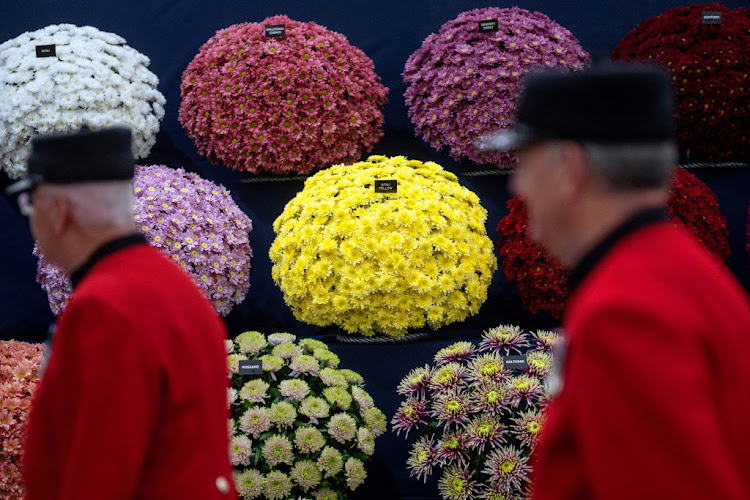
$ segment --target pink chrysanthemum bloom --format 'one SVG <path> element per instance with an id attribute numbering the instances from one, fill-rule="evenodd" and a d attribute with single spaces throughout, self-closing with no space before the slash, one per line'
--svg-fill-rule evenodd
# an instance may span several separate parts
<path id="1" fill-rule="evenodd" d="M 280 344 L 275 345 L 271 351 L 271 354 L 280 358 L 284 360 L 290 360 L 297 356 L 302 355 L 302 348 L 295 344 L 290 342 L 278 343 Z"/>
<path id="2" fill-rule="evenodd" d="M 268 411 L 269 418 L 274 425 L 281 429 L 292 426 L 297 417 L 297 413 L 293 405 L 285 401 L 279 401 L 273 404 L 272 404 Z"/>
<path id="3" fill-rule="evenodd" d="M 414 444 L 407 460 L 407 466 L 410 471 L 410 476 L 416 475 L 417 480 L 424 476 L 422 479 L 426 482 L 427 478 L 432 472 L 433 467 L 437 465 L 438 461 L 438 448 L 434 440 L 433 436 L 421 436 Z"/>
<path id="4" fill-rule="evenodd" d="M 438 366 L 444 365 L 448 363 L 460 363 L 472 359 L 475 354 L 475 349 L 473 343 L 466 341 L 461 341 L 441 349 L 434 355 L 434 360 Z"/>
<path id="5" fill-rule="evenodd" d="M 298 377 L 302 375 L 310 375 L 316 377 L 319 375 L 320 363 L 313 356 L 303 354 L 303 355 L 296 356 L 288 363 L 291 371 L 290 375 L 293 377 Z"/>
<path id="6" fill-rule="evenodd" d="M 430 380 L 430 388 L 438 394 L 457 389 L 467 384 L 468 372 L 465 366 L 457 363 L 450 363 L 435 369 Z"/>
<path id="7" fill-rule="evenodd" d="M 236 466 L 241 465 L 249 465 L 251 456 L 253 451 L 252 448 L 252 441 L 246 436 L 240 435 L 238 436 L 232 436 L 230 444 L 230 457 L 232 465 Z"/>
<path id="8" fill-rule="evenodd" d="M 509 403 L 508 392 L 504 385 L 496 383 L 487 383 L 474 388 L 473 397 L 473 401 L 476 411 L 485 412 L 491 415 L 497 415 L 506 410 Z"/>
<path id="9" fill-rule="evenodd" d="M 245 433 L 253 436 L 253 438 L 258 439 L 263 432 L 265 432 L 271 428 L 271 421 L 267 409 L 262 407 L 250 407 L 242 416 L 239 421 L 239 428 Z"/>
<path id="10" fill-rule="evenodd" d="M 349 392 L 345 389 L 340 387 L 327 387 L 322 391 L 324 397 L 330 404 L 338 407 L 342 410 L 348 410 L 351 406 L 353 399 Z"/>
<path id="11" fill-rule="evenodd" d="M 537 340 L 544 350 L 551 351 L 553 346 L 559 342 L 561 338 L 557 333 L 553 331 L 543 330 L 539 330 L 532 333 L 532 337 Z"/>
<path id="12" fill-rule="evenodd" d="M 513 420 L 514 423 L 513 428 L 514 433 L 517 435 L 522 444 L 529 446 L 533 446 L 537 443 L 543 425 L 544 417 L 543 413 L 538 410 L 532 410 L 521 413 L 519 417 Z"/>
<path id="13" fill-rule="evenodd" d="M 526 375 L 519 375 L 510 379 L 508 389 L 508 395 L 510 403 L 514 406 L 518 406 L 522 403 L 533 406 L 537 403 L 535 402 L 544 396 L 544 388 L 539 380 L 534 377 Z"/>
<path id="14" fill-rule="evenodd" d="M 297 448 L 300 452 L 307 454 L 315 453 L 321 449 L 322 449 L 325 444 L 325 439 L 320 431 L 314 427 L 299 427 L 296 431 L 294 441 Z"/>
<path id="15" fill-rule="evenodd" d="M 354 457 L 350 457 L 345 464 L 345 469 L 346 483 L 350 490 L 354 490 L 362 484 L 366 478 L 367 474 L 362 461 Z"/>
<path id="16" fill-rule="evenodd" d="M 239 396 L 244 400 L 254 403 L 262 404 L 268 396 L 267 391 L 269 387 L 269 384 L 259 379 L 254 379 L 247 382 L 242 388 L 239 393 Z"/>
<path id="17" fill-rule="evenodd" d="M 300 413 L 308 417 L 312 423 L 316 423 L 321 419 L 328 417 L 330 408 L 329 404 L 327 403 L 325 399 L 313 396 L 308 396 L 301 402 L 299 410 Z"/>
<path id="18" fill-rule="evenodd" d="M 315 487 L 320 483 L 322 476 L 315 461 L 308 460 L 296 462 L 290 473 L 291 479 L 305 491 L 307 491 Z"/>
<path id="19" fill-rule="evenodd" d="M 501 326 L 491 328 L 483 334 L 483 340 L 480 342 L 479 351 L 490 351 L 496 354 L 504 356 L 513 352 L 520 354 L 523 348 L 528 346 L 529 344 L 525 334 L 519 327 L 508 325 L 499 325 Z"/>
<path id="20" fill-rule="evenodd" d="M 454 465 L 447 468 L 438 482 L 438 489 L 442 498 L 449 500 L 472 500 L 476 491 L 476 481 L 472 480 L 473 474 L 463 466 Z"/>
<path id="21" fill-rule="evenodd" d="M 250 259 L 252 255 L 247 234 L 252 230 L 252 222 L 238 207 L 226 188 L 181 169 L 174 169 L 161 165 L 135 166 L 134 193 L 134 216 L 137 229 L 145 235 L 150 245 L 158 248 L 188 273 L 221 315 L 227 315 L 234 305 L 243 301 L 249 286 Z M 72 290 L 68 279 L 61 280 L 61 273 L 36 250 L 39 257 L 37 280 L 47 292 L 52 311 L 57 314 L 67 302 Z"/>
<path id="22" fill-rule="evenodd" d="M 343 444 L 354 439 L 356 437 L 357 429 L 356 422 L 352 417 L 345 413 L 339 413 L 332 416 L 329 421 L 327 428 L 330 436 L 338 442 Z"/>
<path id="23" fill-rule="evenodd" d="M 294 456 L 291 442 L 284 436 L 279 435 L 273 435 L 266 439 L 262 449 L 262 454 L 266 462 L 270 467 L 274 467 L 279 464 L 284 463 L 289 464 L 293 463 Z"/>
<path id="24" fill-rule="evenodd" d="M 491 383 L 498 383 L 506 379 L 508 375 L 508 371 L 504 369 L 504 365 L 502 357 L 494 353 L 484 353 L 471 361 L 468 370 L 470 375 L 470 379 L 473 385 L 479 385 Z"/>
<path id="25" fill-rule="evenodd" d="M 393 432 L 394 430 L 398 436 L 403 429 L 407 438 L 411 429 L 416 429 L 421 425 L 426 425 L 428 413 L 426 407 L 426 402 L 421 399 L 411 397 L 404 401 L 395 414 L 391 421 Z"/>
<path id="26" fill-rule="evenodd" d="M 455 462 L 464 465 L 467 463 L 467 456 L 469 445 L 469 438 L 465 431 L 461 429 L 457 429 L 453 431 L 446 431 L 437 443 L 438 453 L 438 462 L 442 465 L 448 465 Z"/>
<path id="27" fill-rule="evenodd" d="M 423 366 L 412 370 L 405 376 L 399 384 L 397 391 L 400 394 L 406 395 L 408 397 L 415 397 L 424 399 L 426 395 L 426 390 L 430 383 L 432 376 L 434 370 L 428 365 Z"/>
<path id="28" fill-rule="evenodd" d="M 366 391 L 355 385 L 351 387 L 352 392 L 352 396 L 354 400 L 358 405 L 361 411 L 363 411 L 373 407 L 374 406 L 374 402 L 372 398 Z"/>
<path id="29" fill-rule="evenodd" d="M 492 452 L 492 453 L 485 462 L 485 467 L 482 472 L 490 476 L 491 482 L 495 482 L 507 488 L 521 488 L 523 482 L 528 481 L 528 475 L 532 468 L 528 466 L 528 459 L 519 450 L 512 446 L 504 446 Z"/>
<path id="30" fill-rule="evenodd" d="M 371 429 L 375 435 L 377 437 L 383 434 L 387 429 L 387 419 L 381 410 L 375 407 L 362 411 L 361 415 L 365 422 L 367 427 Z"/>
<path id="31" fill-rule="evenodd" d="M 416 133 L 436 148 L 448 147 L 450 156 L 457 160 L 466 158 L 482 164 L 492 163 L 507 169 L 515 164 L 515 158 L 511 153 L 478 151 L 474 144 L 477 137 L 505 129 L 514 123 L 515 108 L 525 74 L 537 67 L 580 70 L 588 63 L 589 57 L 571 33 L 542 13 L 513 8 L 490 7 L 463 12 L 455 19 L 444 23 L 437 33 L 430 34 L 419 49 L 410 56 L 404 68 L 403 79 L 408 86 L 404 95 L 410 118 L 416 127 Z M 496 19 L 499 31 L 482 33 L 478 32 L 478 22 Z"/>
<path id="32" fill-rule="evenodd" d="M 543 379 L 550 373 L 553 367 L 553 358 L 551 353 L 540 349 L 541 350 L 527 351 L 526 356 L 528 367 L 528 373 L 538 378 Z"/>
<path id="33" fill-rule="evenodd" d="M 361 50 L 351 45 L 344 35 L 329 30 L 313 22 L 300 22 L 281 15 L 267 18 L 260 23 L 242 23 L 220 30 L 203 45 L 182 76 L 179 118 L 188 135 L 196 144 L 200 153 L 207 155 L 213 163 L 222 163 L 235 169 L 254 173 L 263 171 L 307 173 L 316 168 L 355 161 L 382 136 L 383 110 L 387 91 L 374 71 L 374 64 Z M 264 25 L 280 25 L 285 26 L 285 37 L 265 37 Z"/>
<path id="34" fill-rule="evenodd" d="M 461 426 L 467 423 L 473 410 L 473 405 L 471 399 L 468 394 L 460 390 L 452 390 L 436 396 L 432 406 L 431 416 L 435 417 L 439 423 L 447 428 L 453 425 Z"/>
<path id="35" fill-rule="evenodd" d="M 494 448 L 499 446 L 505 442 L 505 428 L 495 416 L 488 414 L 482 414 L 474 417 L 466 426 L 466 431 L 469 437 L 469 446 L 474 449 L 478 450 L 480 454 L 484 452 L 485 446 L 489 448 Z"/>
<path id="36" fill-rule="evenodd" d="M 286 498 L 291 491 L 293 486 L 292 482 L 288 476 L 282 472 L 277 470 L 271 470 L 266 476 L 264 481 L 263 492 L 267 499 L 272 500 L 280 500 Z"/>
<path id="37" fill-rule="evenodd" d="M 325 477 L 332 477 L 339 473 L 342 469 L 344 464 L 341 453 L 336 449 L 330 446 L 326 446 L 323 450 L 317 462 L 319 467 L 323 473 Z"/>
<path id="38" fill-rule="evenodd" d="M 268 343 L 275 346 L 285 343 L 294 343 L 296 340 L 296 335 L 289 333 L 284 332 L 280 333 L 275 333 L 268 335 Z"/>
<path id="39" fill-rule="evenodd" d="M 295 379 L 290 379 L 288 380 L 284 380 L 279 383 L 279 391 L 285 398 L 297 401 L 302 401 L 310 392 L 310 388 L 306 381 Z"/>
<path id="40" fill-rule="evenodd" d="M 340 373 L 337 369 L 331 368 L 323 368 L 320 372 L 319 376 L 321 380 L 327 386 L 332 387 L 336 387 L 347 388 L 349 384 L 348 384 L 344 375 Z"/>
<path id="41" fill-rule="evenodd" d="M 261 333 L 256 331 L 248 331 L 240 334 L 234 340 L 237 344 L 241 353 L 250 356 L 254 356 L 266 347 L 267 343 L 265 336 Z M 231 341 L 229 341 L 231 346 Z"/>
<path id="42" fill-rule="evenodd" d="M 234 478 L 234 482 L 237 492 L 242 499 L 254 499 L 263 494 L 263 490 L 265 479 L 260 471 L 253 469 L 249 469 L 241 472 L 235 472 Z"/>

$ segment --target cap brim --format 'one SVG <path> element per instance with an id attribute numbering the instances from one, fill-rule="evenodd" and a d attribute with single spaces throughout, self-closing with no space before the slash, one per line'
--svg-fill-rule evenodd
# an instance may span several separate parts
<path id="1" fill-rule="evenodd" d="M 38 180 L 34 177 L 27 177 L 16 182 L 8 186 L 4 191 L 6 195 L 14 195 L 22 192 L 31 190 L 39 184 Z"/>
<path id="2" fill-rule="evenodd" d="M 536 141 L 536 137 L 528 131 L 516 126 L 515 127 L 496 134 L 484 136 L 478 139 L 475 143 L 478 150 L 483 151 L 507 151 L 517 149 Z"/>

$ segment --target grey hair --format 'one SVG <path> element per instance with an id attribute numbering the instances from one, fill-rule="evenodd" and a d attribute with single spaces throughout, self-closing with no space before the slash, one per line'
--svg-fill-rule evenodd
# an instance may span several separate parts
<path id="1" fill-rule="evenodd" d="M 676 146 L 670 141 L 654 143 L 637 143 L 609 144 L 584 142 L 582 146 L 594 174 L 601 184 L 610 188 L 617 189 L 648 188 L 666 187 L 670 184 L 672 168 L 676 163 L 678 158 Z"/>
<path id="2" fill-rule="evenodd" d="M 71 202 L 74 216 L 81 225 L 95 230 L 104 228 L 117 227 L 134 224 L 133 203 L 134 192 L 132 180 L 119 181 L 92 182 L 69 184 L 45 184 L 50 195 L 65 198 Z"/>

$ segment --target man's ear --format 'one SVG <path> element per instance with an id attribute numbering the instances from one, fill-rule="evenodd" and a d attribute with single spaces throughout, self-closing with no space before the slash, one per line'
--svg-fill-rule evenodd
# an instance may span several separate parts
<path id="1" fill-rule="evenodd" d="M 561 193 L 566 199 L 571 200 L 579 198 L 587 189 L 592 179 L 586 155 L 581 144 L 573 141 L 563 141 L 560 145 L 559 151 L 561 166 L 562 166 L 559 180 L 560 184 L 559 188 Z"/>
<path id="2" fill-rule="evenodd" d="M 52 230 L 54 235 L 59 238 L 62 235 L 70 228 L 73 222 L 73 216 L 71 201 L 63 197 L 59 196 L 52 200 L 54 207 L 50 214 L 51 219 L 49 222 L 49 226 Z"/>

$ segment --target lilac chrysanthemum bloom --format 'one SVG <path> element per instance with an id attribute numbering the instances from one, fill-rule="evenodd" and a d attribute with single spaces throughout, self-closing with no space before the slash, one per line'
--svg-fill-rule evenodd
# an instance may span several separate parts
<path id="1" fill-rule="evenodd" d="M 485 483 L 478 493 L 478 498 L 482 500 L 508 500 L 512 498 L 529 498 L 528 491 L 520 495 L 516 494 L 519 493 L 508 487 L 496 482 L 488 482 L 490 483 Z"/>
<path id="2" fill-rule="evenodd" d="M 328 402 L 332 405 L 338 406 L 341 410 L 347 410 L 350 408 L 353 398 L 346 389 L 339 387 L 328 387 L 322 390 L 323 395 Z"/>
<path id="3" fill-rule="evenodd" d="M 483 340 L 480 342 L 479 351 L 491 351 L 499 355 L 508 355 L 512 352 L 520 354 L 523 348 L 529 345 L 526 336 L 520 328 L 516 326 L 503 325 L 491 328 L 483 334 Z"/>
<path id="4" fill-rule="evenodd" d="M 506 389 L 504 386 L 497 383 L 487 383 L 474 388 L 473 396 L 473 400 L 476 410 L 487 413 L 491 415 L 497 415 L 506 410 L 509 402 Z"/>
<path id="5" fill-rule="evenodd" d="M 245 465 L 249 465 L 252 452 L 252 441 L 247 436 L 241 435 L 231 437 L 230 446 L 230 459 L 233 466 Z"/>
<path id="6" fill-rule="evenodd" d="M 325 477 L 333 477 L 341 471 L 343 467 L 343 459 L 341 453 L 336 449 L 327 445 L 323 450 L 317 462 L 318 465 Z"/>
<path id="7" fill-rule="evenodd" d="M 465 425 L 469 420 L 473 407 L 471 400 L 468 394 L 460 390 L 453 390 L 436 396 L 433 402 L 430 415 L 434 417 L 443 425 L 447 428 L 454 424 L 457 425 Z"/>
<path id="8" fill-rule="evenodd" d="M 313 493 L 314 500 L 339 500 L 338 493 L 333 491 L 328 488 L 323 488 Z"/>
<path id="9" fill-rule="evenodd" d="M 297 401 L 301 401 L 310 393 L 310 387 L 305 381 L 297 379 L 290 379 L 288 380 L 284 380 L 279 383 L 279 391 L 285 398 Z"/>
<path id="10" fill-rule="evenodd" d="M 260 379 L 254 379 L 247 382 L 242 388 L 239 393 L 239 396 L 243 399 L 252 403 L 257 403 L 262 404 L 267 397 L 267 389 L 270 387 L 269 384 Z"/>
<path id="11" fill-rule="evenodd" d="M 297 448 L 300 452 L 307 454 L 315 453 L 321 449 L 322 449 L 325 444 L 325 439 L 320 431 L 314 427 L 301 427 L 296 430 L 294 441 Z"/>
<path id="12" fill-rule="evenodd" d="M 237 492 L 242 499 L 253 499 L 262 496 L 265 479 L 260 471 L 253 469 L 249 469 L 241 472 L 235 472 L 234 477 L 234 482 Z"/>
<path id="13" fill-rule="evenodd" d="M 494 353 L 485 353 L 475 358 L 470 364 L 468 369 L 473 384 L 478 385 L 489 383 L 497 383 L 503 380 L 507 377 L 508 373 L 505 369 L 502 357 Z"/>
<path id="14" fill-rule="evenodd" d="M 308 353 L 313 353 L 315 349 L 328 349 L 327 345 L 323 342 L 318 340 L 309 338 L 306 338 L 299 341 L 299 345 Z"/>
<path id="15" fill-rule="evenodd" d="M 331 387 L 335 387 L 348 388 L 348 384 L 345 377 L 336 369 L 332 368 L 323 368 L 320 372 L 319 376 L 322 382 L 327 386 Z"/>
<path id="16" fill-rule="evenodd" d="M 291 442 L 284 436 L 279 435 L 273 435 L 266 439 L 262 449 L 263 456 L 267 464 L 272 468 L 281 463 L 292 464 L 293 462 L 294 456 Z"/>
<path id="17" fill-rule="evenodd" d="M 387 419 L 381 410 L 375 407 L 362 411 L 361 415 L 364 420 L 367 427 L 371 429 L 375 435 L 377 437 L 383 434 L 387 429 Z"/>
<path id="18" fill-rule="evenodd" d="M 543 413 L 537 410 L 532 410 L 530 411 L 521 413 L 520 417 L 513 419 L 514 425 L 512 428 L 515 434 L 520 440 L 523 445 L 528 446 L 534 446 L 538 441 L 544 418 Z"/>
<path id="19" fill-rule="evenodd" d="M 412 370 L 405 376 L 399 384 L 397 391 L 400 394 L 406 395 L 408 397 L 416 397 L 424 399 L 426 395 L 426 390 L 430 383 L 433 373 L 432 368 L 428 365 L 423 366 Z"/>
<path id="20" fill-rule="evenodd" d="M 357 446 L 361 451 L 367 455 L 371 455 L 374 453 L 375 445 L 375 436 L 372 430 L 366 427 L 360 427 L 357 431 Z"/>
<path id="21" fill-rule="evenodd" d="M 260 357 L 262 364 L 262 368 L 264 372 L 269 372 L 274 373 L 281 369 L 284 365 L 284 360 L 276 356 L 267 354 Z"/>
<path id="22" fill-rule="evenodd" d="M 339 413 L 332 416 L 329 421 L 327 428 L 330 436 L 340 443 L 344 444 L 348 441 L 352 440 L 356 435 L 357 429 L 356 422 L 350 415 L 343 413 Z"/>
<path id="23" fill-rule="evenodd" d="M 438 489 L 443 499 L 451 500 L 469 500 L 473 499 L 476 492 L 476 482 L 472 480 L 473 474 L 463 466 L 454 465 L 447 468 L 438 482 Z"/>
<path id="24" fill-rule="evenodd" d="M 309 375 L 317 377 L 319 373 L 320 365 L 319 361 L 309 355 L 300 355 L 291 359 L 289 366 L 291 371 L 290 375 L 293 377 L 298 377 L 302 375 Z"/>
<path id="25" fill-rule="evenodd" d="M 266 475 L 264 483 L 264 495 L 270 500 L 280 500 L 286 498 L 291 491 L 293 486 L 292 482 L 288 476 L 282 472 L 277 470 L 273 470 Z"/>
<path id="26" fill-rule="evenodd" d="M 262 433 L 270 429 L 271 427 L 271 421 L 267 409 L 262 407 L 251 407 L 241 416 L 239 423 L 239 428 L 245 433 L 253 436 L 253 438 L 258 439 Z"/>
<path id="27" fill-rule="evenodd" d="M 353 491 L 363 483 L 367 476 L 364 466 L 362 461 L 354 457 L 350 457 L 345 464 L 345 473 L 347 486 Z"/>
<path id="28" fill-rule="evenodd" d="M 457 363 L 450 363 L 435 369 L 431 378 L 430 385 L 431 389 L 439 393 L 456 389 L 465 384 L 468 377 L 468 372 L 464 366 Z"/>
<path id="29" fill-rule="evenodd" d="M 478 450 L 480 454 L 484 452 L 485 446 L 492 448 L 497 447 L 505 442 L 504 427 L 497 417 L 487 414 L 483 414 L 473 418 L 466 426 L 466 431 L 469 437 L 469 446 L 474 449 Z"/>
<path id="30" fill-rule="evenodd" d="M 528 464 L 528 459 L 519 450 L 512 446 L 504 446 L 492 452 L 485 462 L 485 467 L 482 472 L 490 476 L 491 482 L 499 483 L 502 487 L 520 489 L 523 482 L 527 481 L 531 468 Z"/>
<path id="31" fill-rule="evenodd" d="M 285 401 L 280 401 L 271 405 L 268 411 L 269 417 L 272 423 L 276 425 L 279 428 L 286 428 L 292 426 L 297 417 L 297 413 L 293 405 Z"/>
<path id="32" fill-rule="evenodd" d="M 526 356 L 528 367 L 527 371 L 532 375 L 542 379 L 548 375 L 551 371 L 553 366 L 553 359 L 552 354 L 544 350 L 534 350 L 526 353 Z"/>
<path id="33" fill-rule="evenodd" d="M 295 344 L 287 342 L 285 342 L 274 346 L 271 352 L 271 354 L 285 360 L 289 360 L 293 358 L 302 354 L 302 348 Z"/>
<path id="34" fill-rule="evenodd" d="M 561 337 L 557 333 L 553 331 L 543 330 L 539 330 L 531 334 L 537 341 L 545 351 L 551 351 L 554 345 L 560 341 Z"/>
<path id="35" fill-rule="evenodd" d="M 511 378 L 509 382 L 508 393 L 510 403 L 514 406 L 518 406 L 523 402 L 529 405 L 534 406 L 537 400 L 544 396 L 544 388 L 537 378 L 526 375 L 521 375 Z"/>
<path id="36" fill-rule="evenodd" d="M 326 348 L 317 348 L 313 350 L 313 356 L 320 361 L 325 363 L 326 367 L 335 368 L 339 365 L 340 361 L 339 357 L 335 354 Z"/>
<path id="37" fill-rule="evenodd" d="M 320 471 L 317 466 L 316 462 L 308 460 L 296 462 L 290 473 L 291 479 L 305 491 L 315 487 L 320 483 L 322 476 Z"/>
<path id="38" fill-rule="evenodd" d="M 447 465 L 455 462 L 464 465 L 467 463 L 467 456 L 469 444 L 469 438 L 465 431 L 458 429 L 453 431 L 445 432 L 442 438 L 437 442 L 438 454 L 438 462 L 442 465 Z"/>
<path id="39" fill-rule="evenodd" d="M 366 391 L 355 385 L 351 387 L 352 392 L 352 396 L 354 400 L 358 405 L 361 411 L 374 407 L 374 402 L 372 398 Z"/>
<path id="40" fill-rule="evenodd" d="M 358 386 L 364 386 L 364 380 L 362 376 L 356 372 L 350 369 L 339 369 L 339 373 L 343 375 L 348 383 Z"/>
<path id="41" fill-rule="evenodd" d="M 234 340 L 237 344 L 241 353 L 250 356 L 256 355 L 266 347 L 267 343 L 265 336 L 261 333 L 256 331 L 247 331 L 237 336 Z"/>
<path id="42" fill-rule="evenodd" d="M 425 483 L 427 478 L 432 472 L 432 468 L 438 464 L 438 449 L 433 436 L 421 436 L 415 443 L 407 460 L 407 466 L 410 470 L 410 476 L 416 475 L 418 481 L 422 475 Z"/>
<path id="43" fill-rule="evenodd" d="M 439 350 L 434 357 L 434 360 L 438 366 L 444 365 L 448 363 L 460 363 L 472 359 L 475 354 L 475 349 L 473 343 L 466 341 L 460 341 Z"/>
<path id="44" fill-rule="evenodd" d="M 313 396 L 309 396 L 301 402 L 299 410 L 300 413 L 308 417 L 312 423 L 317 423 L 319 419 L 328 417 L 330 408 L 328 403 L 324 399 Z"/>
<path id="45" fill-rule="evenodd" d="M 421 399 L 411 397 L 404 401 L 395 414 L 391 421 L 393 431 L 395 431 L 398 436 L 403 429 L 406 433 L 406 438 L 412 429 L 416 429 L 421 425 L 427 425 L 426 417 L 428 416 L 426 408 L 426 402 Z"/>
<path id="46" fill-rule="evenodd" d="M 284 332 L 285 333 L 275 333 L 268 335 L 268 342 L 272 345 L 276 346 L 285 343 L 294 343 L 296 340 L 296 336 L 292 334 Z"/>

